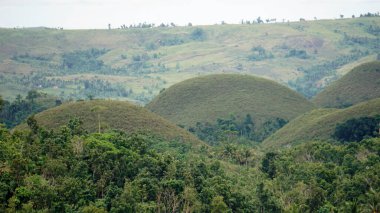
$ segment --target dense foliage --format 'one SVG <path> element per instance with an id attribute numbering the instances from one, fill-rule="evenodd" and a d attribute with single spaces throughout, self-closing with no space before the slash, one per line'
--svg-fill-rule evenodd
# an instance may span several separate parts
<path id="1" fill-rule="evenodd" d="M 357 60 L 363 57 L 368 55 L 369 53 L 368 51 L 364 52 L 357 50 L 353 50 L 350 54 L 341 56 L 333 60 L 324 62 L 320 64 L 315 65 L 308 67 L 299 67 L 298 70 L 305 74 L 301 77 L 300 77 L 293 81 L 288 82 L 289 86 L 293 88 L 297 91 L 303 94 L 307 97 L 310 98 L 314 96 L 321 91 L 324 87 L 324 85 L 329 83 L 337 78 L 336 74 L 336 70 L 340 67 L 347 64 Z M 330 78 L 325 78 L 326 76 L 330 76 Z"/>
<path id="2" fill-rule="evenodd" d="M 250 114 L 247 114 L 242 122 L 238 120 L 233 116 L 231 116 L 230 119 L 222 119 L 220 118 L 213 124 L 207 122 L 205 123 L 197 122 L 195 127 L 190 127 L 188 130 L 198 136 L 201 140 L 205 141 L 212 145 L 216 145 L 222 141 L 229 141 L 238 139 L 240 142 L 246 143 L 261 142 L 276 131 L 285 125 L 287 121 L 281 118 L 275 118 L 265 121 L 260 127 L 256 127 L 252 118 Z"/>
<path id="3" fill-rule="evenodd" d="M 288 54 L 287 53 L 286 57 L 294 57 L 302 59 L 306 59 L 310 56 L 308 56 L 306 51 L 305 50 L 301 50 L 293 49 L 291 50 L 290 50 Z"/>
<path id="4" fill-rule="evenodd" d="M 63 54 L 62 59 L 63 57 L 62 67 L 68 70 L 68 71 L 73 70 L 98 70 L 102 69 L 104 65 L 103 61 L 102 61 L 97 58 L 107 53 L 107 50 L 103 49 L 97 49 L 93 48 L 91 49 L 83 51 L 81 50 Z"/>
<path id="5" fill-rule="evenodd" d="M 277 198 L 273 200 L 279 206 L 287 211 L 296 212 L 378 212 L 380 209 L 380 173 L 380 138 L 370 139 L 344 146 L 340 145 L 334 145 L 322 142 L 310 143 L 299 146 L 285 152 L 274 155 L 266 155 L 263 161 L 263 172 L 267 173 L 272 180 L 267 183 L 268 190 L 272 192 L 271 196 Z"/>
<path id="6" fill-rule="evenodd" d="M 373 117 L 363 117 L 350 119 L 344 122 L 345 123 L 338 124 L 336 128 L 334 133 L 334 137 L 339 140 L 345 142 L 360 141 L 364 139 L 364 138 L 373 137 L 379 136 L 380 130 L 380 115 Z"/>
<path id="7" fill-rule="evenodd" d="M 5 124 L 9 129 L 19 124 L 29 116 L 29 115 L 40 112 L 44 110 L 52 107 L 61 103 L 61 101 L 48 96 L 45 94 L 33 90 L 29 91 L 27 96 L 23 98 L 20 94 L 19 94 L 13 102 L 5 101 L 1 104 L 0 111 L 0 122 Z"/>
<path id="8" fill-rule="evenodd" d="M 0 128 L 0 188 L 0 212 L 31 212 L 36 210 L 59 212 L 332 212 L 378 211 L 380 203 L 379 191 L 380 187 L 380 138 L 369 139 L 344 145 L 334 145 L 322 142 L 305 144 L 282 152 L 267 152 L 263 156 L 257 151 L 231 144 L 225 144 L 212 150 L 200 149 L 196 155 L 190 147 L 183 143 L 169 142 L 144 134 L 128 134 L 121 132 L 111 132 L 99 134 L 87 134 L 81 126 L 81 120 L 73 119 L 58 131 L 47 131 L 40 127 L 34 118 L 30 117 L 27 122 L 31 131 L 10 133 L 7 129 Z"/>
<path id="9" fill-rule="evenodd" d="M 181 144 L 174 142 L 169 143 L 144 134 L 127 134 L 120 132 L 113 132 L 101 134 L 86 134 L 82 127 L 79 119 L 73 119 L 58 131 L 47 131 L 39 126 L 34 118 L 30 117 L 27 121 L 30 132 L 17 132 L 13 134 L 2 128 L 0 132 L 1 160 L 0 186 L 2 193 L 0 197 L 0 210 L 11 212 L 19 210 L 25 212 L 36 210 L 59 212 L 91 212 L 95 211 L 102 212 L 106 211 L 115 212 L 177 212 L 181 211 L 190 212 L 216 212 L 221 209 L 237 211 L 246 211 L 254 208 L 252 199 L 235 189 L 234 182 L 226 174 L 218 160 L 204 160 L 204 158 L 193 158 L 186 144 Z M 165 153 L 154 151 L 164 149 Z M 167 152 L 172 148 L 176 152 Z"/>
<path id="10" fill-rule="evenodd" d="M 192 31 L 190 36 L 191 38 L 191 39 L 199 41 L 202 41 L 206 39 L 207 35 L 205 31 L 206 30 L 201 29 L 203 28 L 198 28 L 198 27 L 196 28 Z"/>
<path id="11" fill-rule="evenodd" d="M 274 57 L 272 53 L 266 50 L 261 46 L 256 46 L 251 49 L 251 53 L 252 52 L 248 57 L 248 60 L 253 61 L 261 61 L 266 59 L 270 59 Z"/>

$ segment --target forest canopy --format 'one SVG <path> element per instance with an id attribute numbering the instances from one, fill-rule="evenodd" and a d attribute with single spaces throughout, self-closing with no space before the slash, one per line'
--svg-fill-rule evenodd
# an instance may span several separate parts
<path id="1" fill-rule="evenodd" d="M 142 133 L 130 134 L 118 131 L 90 134 L 85 132 L 79 119 L 72 119 L 58 131 L 48 131 L 38 125 L 34 117 L 29 117 L 27 121 L 30 130 L 12 132 L 2 127 L 0 131 L 0 152 L 1 162 L 0 185 L 0 212 L 15 212 L 49 211 L 58 212 L 222 212 L 288 212 L 297 211 L 306 212 L 355 211 L 377 211 L 379 206 L 380 170 L 380 138 L 367 139 L 345 145 L 336 145 L 324 142 L 309 143 L 297 146 L 292 149 L 276 152 L 268 152 L 262 156 L 258 151 L 241 145 L 225 144 L 214 148 L 188 149 L 184 144 L 173 141 L 167 141 Z"/>

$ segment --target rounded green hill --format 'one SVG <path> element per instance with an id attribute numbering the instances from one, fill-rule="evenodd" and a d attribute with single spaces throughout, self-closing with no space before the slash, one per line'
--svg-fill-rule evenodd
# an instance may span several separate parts
<path id="1" fill-rule="evenodd" d="M 380 98 L 361 103 L 360 103 L 351 107 L 343 109 L 335 109 L 331 108 L 327 109 L 320 109 L 314 110 L 298 117 L 287 124 L 285 126 L 269 137 L 262 143 L 263 147 L 268 148 L 277 148 L 295 145 L 299 143 L 315 140 L 327 140 L 331 139 L 337 125 L 337 124 L 342 123 L 350 119 L 368 116 L 374 116 L 380 114 Z"/>
<path id="2" fill-rule="evenodd" d="M 137 132 L 147 132 L 165 139 L 172 140 L 177 140 L 189 142 L 198 145 L 203 143 L 190 133 L 155 114 L 150 112 L 142 107 L 134 105 L 125 101 L 103 100 L 95 100 L 91 101 L 83 101 L 66 103 L 54 108 L 49 109 L 35 115 L 38 124 L 48 129 L 56 129 L 63 125 L 67 124 L 69 120 L 75 117 L 80 118 L 83 122 L 83 127 L 89 132 L 97 132 L 100 119 L 101 130 L 122 130 L 130 133 Z M 15 128 L 25 128 L 27 124 L 23 124 Z"/>
<path id="3" fill-rule="evenodd" d="M 254 121 L 256 127 L 258 127 L 268 120 L 275 118 L 281 118 L 286 120 L 290 120 L 305 112 L 309 111 L 314 108 L 314 105 L 300 95 L 286 87 L 270 80 L 265 79 L 248 75 L 228 74 L 218 74 L 194 78 L 176 84 L 162 92 L 150 103 L 146 107 L 150 110 L 175 123 L 187 127 L 195 126 L 197 122 L 207 122 L 214 123 L 219 118 L 226 119 L 232 115 L 241 120 L 249 113 Z"/>
<path id="4" fill-rule="evenodd" d="M 373 62 L 365 63 L 356 67 L 351 71 L 340 79 L 332 84 L 319 94 L 311 101 L 317 105 L 323 107 L 342 108 L 353 105 L 357 103 L 380 97 L 380 61 L 375 61 Z"/>

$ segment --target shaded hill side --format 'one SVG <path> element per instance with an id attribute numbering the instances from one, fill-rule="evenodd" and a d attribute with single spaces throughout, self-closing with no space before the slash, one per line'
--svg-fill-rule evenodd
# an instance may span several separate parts
<path id="1" fill-rule="evenodd" d="M 365 63 L 361 65 L 356 67 L 351 71 L 339 80 L 335 82 L 315 97 L 312 101 L 317 105 L 323 107 L 329 107 L 342 108 L 353 105 L 360 102 L 380 97 L 380 61 L 372 61 L 374 62 Z"/>
<path id="2" fill-rule="evenodd" d="M 270 119 L 279 118 L 290 120 L 301 114 L 314 108 L 313 104 L 308 101 L 300 95 L 286 87 L 272 81 L 265 79 L 246 75 L 226 74 L 218 74 L 190 79 L 179 83 L 167 89 L 160 94 L 151 102 L 146 107 L 152 111 L 168 119 L 177 124 L 183 125 L 187 127 L 196 125 L 197 122 L 206 122 L 215 123 L 218 118 L 226 119 L 233 115 L 238 120 L 244 119 L 247 114 L 250 114 L 256 127 L 260 127 L 265 122 Z"/>
<path id="3" fill-rule="evenodd" d="M 63 125 L 67 124 L 70 119 L 74 117 L 79 117 L 83 122 L 83 127 L 90 132 L 98 132 L 98 115 L 100 120 L 101 130 L 113 129 L 122 130 L 128 132 L 149 132 L 155 135 L 171 140 L 180 140 L 192 143 L 196 145 L 204 144 L 190 133 L 178 127 L 159 116 L 154 114 L 143 108 L 124 101 L 98 100 L 91 101 L 85 101 L 69 103 L 44 111 L 35 115 L 35 117 L 38 123 L 48 129 L 56 129 Z M 27 124 L 24 124 L 15 128 L 25 128 Z"/>
<path id="4" fill-rule="evenodd" d="M 380 98 L 361 103 L 345 109 L 317 109 L 300 116 L 289 123 L 265 140 L 262 144 L 264 148 L 277 148 L 294 145 L 303 142 L 313 140 L 325 140 L 332 139 L 332 134 L 334 133 L 336 125 L 344 122 L 352 118 L 355 118 L 380 114 Z"/>

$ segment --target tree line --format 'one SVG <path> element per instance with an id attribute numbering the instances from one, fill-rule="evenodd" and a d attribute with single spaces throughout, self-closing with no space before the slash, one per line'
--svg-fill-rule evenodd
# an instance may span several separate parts
<path id="1" fill-rule="evenodd" d="M 188 130 L 194 134 L 200 139 L 207 142 L 211 145 L 217 145 L 221 142 L 229 142 L 233 141 L 238 142 L 242 144 L 253 144 L 257 142 L 261 142 L 283 126 L 288 122 L 284 119 L 280 118 L 274 118 L 266 120 L 260 127 L 256 127 L 254 120 L 249 113 L 247 114 L 244 119 L 240 122 L 234 115 L 227 119 L 218 118 L 215 123 L 211 123 L 207 122 L 203 123 L 199 122 L 196 123 L 195 127 L 189 127 Z"/>

